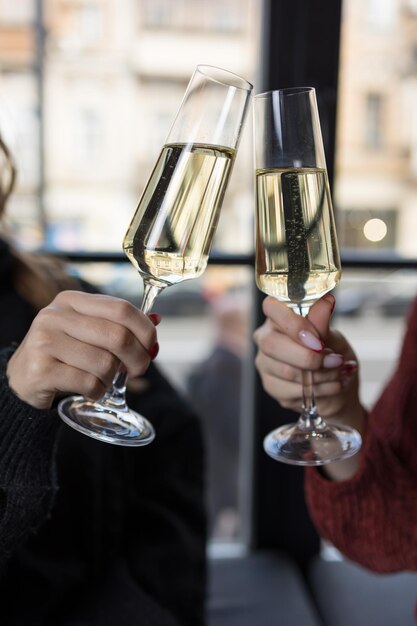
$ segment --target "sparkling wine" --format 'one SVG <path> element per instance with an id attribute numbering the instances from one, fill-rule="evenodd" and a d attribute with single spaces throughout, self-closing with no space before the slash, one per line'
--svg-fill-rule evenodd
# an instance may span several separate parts
<path id="1" fill-rule="evenodd" d="M 292 169 L 258 170 L 256 174 L 257 217 L 256 232 L 256 279 L 259 289 L 265 293 L 273 296 L 299 310 L 301 304 L 308 307 L 335 286 L 340 278 L 340 262 L 327 173 L 325 169 L 303 168 Z"/>
<path id="2" fill-rule="evenodd" d="M 221 206 L 235 157 L 235 150 L 219 146 L 196 144 L 171 144 L 164 147 L 148 182 L 124 239 L 123 245 L 126 255 L 144 278 L 152 284 L 164 286 L 173 284 L 200 276 L 206 267 L 210 250 L 220 213 Z"/>

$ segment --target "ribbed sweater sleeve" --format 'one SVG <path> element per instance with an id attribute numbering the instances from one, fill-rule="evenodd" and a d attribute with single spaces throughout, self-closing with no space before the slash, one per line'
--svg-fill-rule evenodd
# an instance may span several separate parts
<path id="1" fill-rule="evenodd" d="M 59 422 L 56 411 L 43 411 L 35 409 L 21 401 L 10 389 L 6 374 L 6 364 L 13 350 L 5 349 L 0 351 L 0 572 L 9 557 L 28 535 L 36 530 L 49 514 L 57 487 L 54 470 L 53 455 L 54 445 Z"/>
<path id="2" fill-rule="evenodd" d="M 417 302 L 412 309 L 397 369 L 378 402 L 369 414 L 359 470 L 350 480 L 337 482 L 329 481 L 314 468 L 306 471 L 306 498 L 313 521 L 321 534 L 339 548 L 346 556 L 370 569 L 380 572 L 388 572 L 400 570 L 417 570 L 417 339 Z"/>

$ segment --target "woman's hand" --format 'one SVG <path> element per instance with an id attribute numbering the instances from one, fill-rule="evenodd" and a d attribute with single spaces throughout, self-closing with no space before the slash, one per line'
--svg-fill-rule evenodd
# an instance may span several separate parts
<path id="1" fill-rule="evenodd" d="M 271 297 L 264 299 L 263 309 L 267 319 L 262 326 L 255 331 L 254 337 L 258 350 L 255 363 L 260 375 L 264 389 L 284 407 L 299 411 L 302 404 L 302 370 L 313 370 L 314 393 L 320 415 L 327 419 L 343 422 L 363 432 L 365 412 L 360 403 L 358 391 L 358 366 L 355 354 L 351 346 L 342 334 L 329 328 L 329 323 L 336 299 L 328 293 L 312 307 L 307 319 L 295 313 L 286 305 Z M 343 468 L 343 462 L 335 465 Z"/>
<path id="2" fill-rule="evenodd" d="M 45 308 L 38 313 L 22 343 L 9 360 L 7 372 L 10 387 L 24 401 L 38 409 L 50 409 L 56 395 L 64 393 L 78 393 L 93 399 L 100 399 L 109 387 L 121 363 L 131 377 L 142 376 L 157 353 L 156 332 L 154 324 L 148 317 L 127 301 L 104 295 L 89 294 L 76 291 L 63 291 Z"/>

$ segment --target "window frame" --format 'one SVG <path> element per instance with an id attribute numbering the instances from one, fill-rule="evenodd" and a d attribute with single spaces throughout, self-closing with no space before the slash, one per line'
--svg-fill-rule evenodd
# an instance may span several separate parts
<path id="1" fill-rule="evenodd" d="M 318 551 L 320 542 L 307 511 L 303 491 L 304 469 L 271 461 L 263 451 L 262 440 L 271 429 L 294 419 L 294 413 L 281 407 L 264 392 L 251 360 L 245 373 L 245 389 L 248 395 L 241 424 L 240 457 L 240 499 L 243 522 L 242 541 L 249 549 L 280 549 L 293 557 L 303 569 Z M 285 87 L 312 86 L 316 88 L 324 141 L 330 185 L 333 186 L 334 174 L 340 38 L 343 0 L 292 0 L 262 0 L 261 72 L 258 92 Z M 344 252 L 342 256 L 342 266 L 347 269 L 384 269 L 417 268 L 417 259 L 392 259 L 387 255 Z M 102 262 L 129 262 L 121 253 L 58 252 L 54 251 L 54 255 L 75 263 Z M 228 255 L 212 254 L 209 263 L 214 265 L 254 267 L 254 254 L 240 255 Z M 255 287 L 253 282 L 254 309 L 253 314 L 253 328 L 263 322 L 262 302 L 265 297 Z"/>

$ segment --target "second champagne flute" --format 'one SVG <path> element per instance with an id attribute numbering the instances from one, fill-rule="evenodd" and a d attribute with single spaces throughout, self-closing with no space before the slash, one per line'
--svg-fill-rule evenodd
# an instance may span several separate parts
<path id="1" fill-rule="evenodd" d="M 141 276 L 144 284 L 144 294 L 141 309 L 145 314 L 149 312 L 157 296 L 167 287 L 185 280 L 199 277 L 205 270 L 220 213 L 220 209 L 232 169 L 253 86 L 243 78 L 223 69 L 199 64 L 192 76 L 176 118 L 140 200 L 123 242 L 124 251 Z M 141 446 L 151 442 L 156 434 L 150 422 L 127 406 L 125 396 L 127 374 L 120 368 L 111 388 L 99 403 L 80 396 L 65 398 L 58 407 L 61 418 L 78 431 L 105 442 L 127 446 Z"/>
<path id="2" fill-rule="evenodd" d="M 259 289 L 285 303 L 300 315 L 307 316 L 310 308 L 317 300 L 334 288 L 340 279 L 341 267 L 317 106 L 314 87 L 284 89 L 257 95 L 254 100 L 256 191 L 256 279 Z M 347 425 L 327 423 L 319 414 L 314 400 L 312 371 L 303 371 L 303 406 L 297 423 L 282 426 L 271 433 L 264 440 L 265 451 L 274 459 L 296 465 L 320 465 L 351 456 L 359 450 L 362 441 L 359 433 Z"/>

